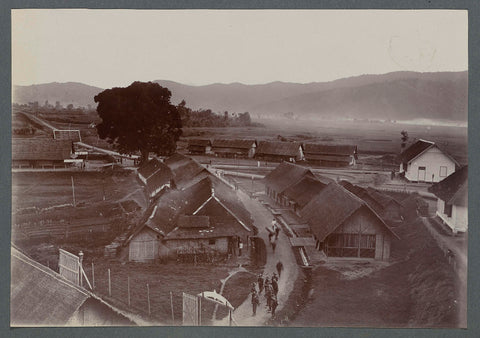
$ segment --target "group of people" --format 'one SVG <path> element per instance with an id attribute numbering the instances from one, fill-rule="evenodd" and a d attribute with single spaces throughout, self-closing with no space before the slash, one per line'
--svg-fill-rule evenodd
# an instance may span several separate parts
<path id="1" fill-rule="evenodd" d="M 266 299 L 266 303 L 267 311 L 271 313 L 273 318 L 275 316 L 275 312 L 278 305 L 278 301 L 277 297 L 279 289 L 278 285 L 278 281 L 280 276 L 283 269 L 283 264 L 279 261 L 276 266 L 278 274 L 274 272 L 270 279 L 267 275 L 264 279 L 263 273 L 259 275 L 256 283 L 252 283 L 252 288 L 251 292 L 252 296 L 252 303 L 253 315 L 256 315 L 256 310 L 260 302 L 260 298 L 259 296 L 265 289 L 264 296 Z"/>

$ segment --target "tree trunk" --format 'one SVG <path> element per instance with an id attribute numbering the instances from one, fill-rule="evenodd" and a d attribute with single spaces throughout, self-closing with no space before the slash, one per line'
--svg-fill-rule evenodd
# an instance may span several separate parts
<path id="1" fill-rule="evenodd" d="M 148 162 L 149 155 L 149 151 L 146 149 L 142 149 L 140 150 L 141 152 L 141 156 L 139 165 L 141 166 L 142 165 L 147 162 Z"/>

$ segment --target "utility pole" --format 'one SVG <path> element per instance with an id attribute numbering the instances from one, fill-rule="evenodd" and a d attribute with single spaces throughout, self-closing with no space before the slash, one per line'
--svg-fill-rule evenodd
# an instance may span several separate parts
<path id="1" fill-rule="evenodd" d="M 73 206 L 76 207 L 75 195 L 74 182 L 73 176 L 71 176 L 72 189 L 73 199 Z"/>

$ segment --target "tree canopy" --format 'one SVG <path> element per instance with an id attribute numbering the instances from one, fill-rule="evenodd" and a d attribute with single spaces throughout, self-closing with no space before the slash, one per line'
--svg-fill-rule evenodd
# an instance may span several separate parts
<path id="1" fill-rule="evenodd" d="M 105 139 L 115 145 L 119 152 L 125 154 L 131 154 L 137 151 L 141 152 L 141 162 L 147 160 L 150 152 L 154 152 L 158 155 L 169 155 L 175 152 L 177 141 L 182 133 L 182 123 L 177 108 L 170 103 L 171 93 L 167 88 L 163 88 L 159 84 L 150 82 L 135 82 L 125 88 L 114 88 L 105 90 L 94 97 L 94 101 L 98 103 L 97 112 L 102 120 L 96 127 L 100 138 Z"/>

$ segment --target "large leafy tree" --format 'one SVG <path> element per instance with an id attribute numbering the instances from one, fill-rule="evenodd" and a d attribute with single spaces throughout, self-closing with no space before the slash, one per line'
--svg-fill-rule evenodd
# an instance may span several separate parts
<path id="1" fill-rule="evenodd" d="M 170 103 L 171 93 L 167 88 L 163 88 L 159 84 L 150 82 L 135 82 L 125 88 L 114 88 L 105 90 L 94 97 L 94 101 L 98 103 L 97 112 L 103 121 L 96 127 L 100 138 L 105 139 L 110 143 L 114 144 L 119 152 L 125 154 L 131 154 L 137 151 L 141 152 L 141 164 L 147 160 L 150 152 L 154 152 L 158 155 L 169 155 L 176 151 L 176 143 L 182 132 L 182 123 L 176 107 Z"/>

